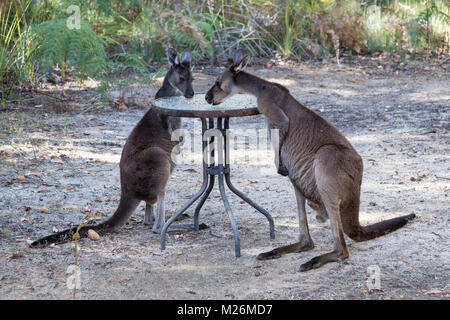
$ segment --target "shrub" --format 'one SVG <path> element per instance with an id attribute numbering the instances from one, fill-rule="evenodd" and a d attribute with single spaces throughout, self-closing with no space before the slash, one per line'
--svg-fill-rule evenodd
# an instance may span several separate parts
<path id="1" fill-rule="evenodd" d="M 55 67 L 59 67 L 63 77 L 67 68 L 71 69 L 77 78 L 83 78 L 87 76 L 93 77 L 104 71 L 106 67 L 106 55 L 102 41 L 92 30 L 86 22 L 82 21 L 79 29 L 69 29 L 66 24 L 67 19 L 55 19 L 36 25 L 33 31 L 33 42 L 35 49 L 33 59 L 42 71 L 47 72 L 51 72 Z"/>

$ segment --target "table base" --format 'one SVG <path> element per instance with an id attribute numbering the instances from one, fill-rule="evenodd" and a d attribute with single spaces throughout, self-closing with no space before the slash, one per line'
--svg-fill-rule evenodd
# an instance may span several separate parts
<path id="1" fill-rule="evenodd" d="M 230 219 L 235 239 L 235 256 L 240 258 L 240 239 L 236 221 L 225 192 L 225 183 L 232 192 L 265 216 L 269 223 L 270 238 L 275 239 L 273 219 L 269 213 L 233 186 L 231 182 L 229 161 L 228 144 L 226 132 L 229 128 L 229 119 L 227 116 L 224 123 L 224 128 L 222 128 L 222 118 L 217 118 L 217 128 L 214 128 L 214 118 L 209 118 L 209 126 L 207 129 L 206 119 L 202 118 L 202 134 L 203 140 L 202 145 L 204 150 L 208 149 L 210 156 L 207 163 L 203 159 L 203 184 L 199 191 L 165 223 L 161 231 L 161 237 L 160 242 L 162 251 L 166 246 L 166 233 L 170 225 L 196 201 L 201 197 L 195 209 L 194 216 L 194 230 L 199 231 L 199 214 L 202 207 L 209 196 L 215 184 L 215 178 L 217 175 L 220 194 L 226 211 Z M 220 137 L 218 142 L 219 164 L 215 166 L 214 159 L 214 149 L 211 145 L 214 141 L 214 137 Z M 207 136 L 205 141 L 206 132 L 214 134 L 209 138 Z M 225 166 L 223 163 L 225 157 Z"/>

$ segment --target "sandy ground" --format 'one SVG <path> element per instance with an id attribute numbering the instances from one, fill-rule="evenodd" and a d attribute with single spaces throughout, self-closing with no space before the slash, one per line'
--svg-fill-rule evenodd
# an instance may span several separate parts
<path id="1" fill-rule="evenodd" d="M 298 234 L 294 193 L 288 179 L 277 175 L 272 164 L 272 151 L 257 150 L 251 136 L 248 145 L 241 139 L 233 152 L 232 177 L 234 184 L 271 213 L 275 222 L 276 238 L 270 241 L 267 222 L 264 217 L 232 194 L 228 194 L 240 230 L 242 257 L 235 259 L 233 234 L 216 186 L 201 213 L 201 220 L 211 228 L 197 232 L 169 233 L 166 251 L 160 251 L 159 236 L 143 224 L 143 204 L 139 207 L 128 224 L 118 232 L 95 241 L 84 239 L 79 242 L 78 262 L 81 272 L 81 288 L 76 293 L 77 299 L 448 299 L 450 295 L 449 208 L 450 180 L 450 72 L 438 67 L 395 72 L 389 68 L 348 63 L 339 67 L 333 64 L 290 66 L 249 69 L 260 76 L 287 86 L 298 100 L 336 125 L 350 140 L 364 160 L 364 177 L 361 198 L 361 224 L 367 224 L 414 212 L 419 217 L 397 232 L 366 242 L 357 243 L 347 238 L 350 258 L 304 273 L 297 272 L 299 265 L 317 255 L 331 251 L 333 244 L 329 223 L 319 223 L 313 214 L 308 215 L 311 234 L 316 246 L 312 251 L 288 255 L 273 261 L 257 261 L 256 254 L 295 241 Z M 125 111 L 95 107 L 93 95 L 75 90 L 71 94 L 93 98 L 82 103 L 51 103 L 42 96 L 32 96 L 27 106 L 13 106 L 0 110 L 1 141 L 0 192 L 0 299 L 71 299 L 73 291 L 67 288 L 67 268 L 75 263 L 74 244 L 68 243 L 44 249 L 28 249 L 27 241 L 78 223 L 90 212 L 111 214 L 116 208 L 120 193 L 118 160 L 126 137 L 146 110 L 131 108 Z M 186 120 L 183 127 L 195 134 L 196 154 L 188 153 L 174 172 L 167 189 L 166 204 L 167 216 L 183 205 L 201 186 L 199 120 Z M 265 122 L 261 116 L 231 120 L 231 128 L 246 129 L 249 135 L 265 131 Z M 218 71 L 196 72 L 194 87 L 197 92 L 205 92 Z M 380 289 L 370 291 L 366 283 L 371 269 L 379 270 Z M 70 93 L 70 85 L 62 89 Z M 193 207 L 186 212 L 193 215 Z"/>

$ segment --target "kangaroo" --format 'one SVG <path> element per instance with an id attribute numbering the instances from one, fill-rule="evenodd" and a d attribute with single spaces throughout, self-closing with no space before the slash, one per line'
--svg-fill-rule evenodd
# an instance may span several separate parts
<path id="1" fill-rule="evenodd" d="M 363 160 L 347 139 L 332 124 L 304 106 L 295 99 L 286 88 L 278 84 L 266 81 L 241 70 L 246 64 L 248 57 L 241 49 L 235 53 L 231 67 L 223 72 L 205 96 L 208 103 L 216 105 L 233 94 L 246 93 L 256 96 L 259 111 L 265 116 L 271 127 L 279 129 L 279 170 L 284 167 L 295 190 L 299 224 L 299 242 L 258 254 L 257 259 L 262 260 L 278 258 L 287 253 L 305 251 L 313 249 L 314 245 L 309 233 L 304 200 L 310 201 L 312 207 L 319 211 L 322 218 L 329 217 L 334 241 L 334 251 L 317 256 L 300 266 L 299 271 L 305 271 L 320 267 L 324 264 L 348 258 L 349 254 L 343 234 L 347 234 L 352 239 L 356 241 L 369 240 L 391 232 L 403 226 L 416 215 L 412 214 L 387 220 L 367 226 L 361 226 L 359 220 L 360 190 L 363 173 Z"/>
<path id="2" fill-rule="evenodd" d="M 84 226 L 79 229 L 79 237 L 86 237 L 90 228 L 102 235 L 113 231 L 124 225 L 141 201 L 146 201 L 144 224 L 153 224 L 153 232 L 159 233 L 165 221 L 164 201 L 165 189 L 170 175 L 175 165 L 171 158 L 171 154 L 175 145 L 171 140 L 171 132 L 181 126 L 180 118 L 164 116 L 158 113 L 153 105 L 131 132 L 123 148 L 120 161 L 121 196 L 119 206 L 113 215 L 105 221 L 94 226 Z M 156 98 L 160 98 L 182 94 L 187 98 L 192 98 L 194 94 L 192 84 L 193 80 L 190 67 L 191 61 L 191 52 L 187 49 L 183 52 L 179 62 L 177 52 L 171 48 L 168 52 L 168 59 L 171 66 L 164 79 L 163 84 L 156 94 Z M 35 248 L 48 246 L 53 243 L 62 243 L 72 240 L 76 227 L 74 227 L 48 236 L 35 241 L 30 246 Z M 154 204 L 157 203 L 156 218 L 153 212 Z"/>

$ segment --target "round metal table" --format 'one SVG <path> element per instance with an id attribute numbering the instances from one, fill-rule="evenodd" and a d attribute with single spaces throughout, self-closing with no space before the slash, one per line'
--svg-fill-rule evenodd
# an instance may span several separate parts
<path id="1" fill-rule="evenodd" d="M 199 214 L 202 207 L 209 196 L 215 184 L 215 176 L 217 176 L 220 194 L 226 211 L 230 219 L 235 239 L 235 256 L 240 258 L 240 240 L 237 225 L 226 194 L 224 180 L 230 190 L 265 216 L 269 223 L 270 238 L 275 239 L 273 219 L 269 213 L 233 186 L 230 175 L 229 147 L 228 134 L 230 117 L 237 117 L 250 116 L 259 114 L 256 104 L 256 98 L 249 95 L 236 95 L 229 98 L 219 105 L 215 106 L 207 104 L 204 94 L 196 94 L 191 100 L 183 97 L 174 97 L 157 99 L 154 104 L 160 113 L 171 116 L 178 117 L 200 118 L 202 123 L 202 151 L 206 151 L 210 156 L 203 159 L 203 184 L 199 191 L 166 222 L 161 231 L 161 249 L 164 250 L 166 245 L 166 233 L 170 225 L 197 200 L 201 197 L 195 209 L 194 216 L 194 230 L 199 231 Z M 215 163 L 215 149 L 218 153 L 218 164 Z M 213 145 L 216 138 L 218 147 L 214 149 Z"/>

